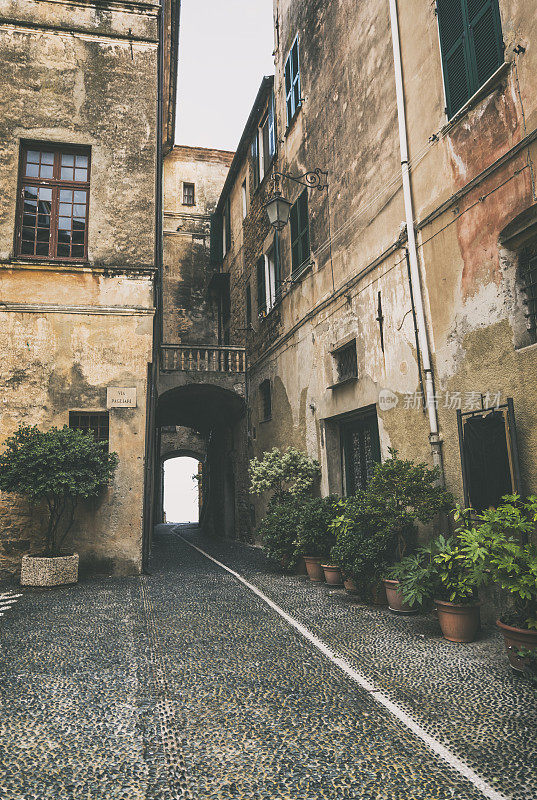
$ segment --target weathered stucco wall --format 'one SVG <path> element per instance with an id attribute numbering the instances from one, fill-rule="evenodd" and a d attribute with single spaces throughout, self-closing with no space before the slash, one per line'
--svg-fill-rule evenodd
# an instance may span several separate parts
<path id="1" fill-rule="evenodd" d="M 272 235 L 261 210 L 272 188 L 269 176 L 253 192 L 249 152 L 244 158 L 230 192 L 233 248 L 223 261 L 232 281 L 234 341 L 240 343 L 245 319 L 245 287 L 251 285 L 254 330 L 248 334 L 251 456 L 273 446 L 297 445 L 323 463 L 322 491 L 341 491 L 341 457 L 338 424 L 353 412 L 376 408 L 382 455 L 393 445 L 406 457 L 432 462 L 428 422 L 419 401 L 421 387 L 407 263 L 393 59 L 388 4 L 349 0 L 328 4 L 316 1 L 276 0 L 275 88 L 278 132 L 277 169 L 297 176 L 316 168 L 328 171 L 328 191 L 309 190 L 311 266 L 297 281 L 290 282 L 290 226 L 280 235 L 284 298 L 265 318 L 258 318 L 256 307 L 256 260 L 271 247 Z M 500 0 L 506 64 L 487 88 L 453 121 L 446 118 L 437 21 L 433 5 L 413 0 L 398 5 L 415 218 L 418 229 L 418 248 L 447 485 L 460 498 L 462 485 L 454 396 L 459 395 L 463 410 L 480 407 L 479 394 L 514 398 L 520 449 L 523 492 L 537 490 L 535 361 L 537 345 L 528 344 L 516 246 L 504 231 L 520 213 L 535 207 L 535 125 L 537 114 L 535 86 L 537 21 L 530 0 Z M 300 48 L 301 108 L 288 128 L 285 113 L 284 64 L 297 34 Z M 334 348 L 356 336 L 359 379 L 335 389 Z M 268 377 L 272 388 L 272 418 L 263 422 L 259 386 Z M 248 174 L 248 216 L 242 220 L 241 183 Z M 303 188 L 283 180 L 283 193 L 294 202 Z M 379 394 L 386 389 L 396 394 L 394 408 L 379 402 Z"/>
<path id="2" fill-rule="evenodd" d="M 210 220 L 227 175 L 233 154 L 226 151 L 180 146 L 175 146 L 164 160 L 164 245 L 163 306 L 164 342 L 170 344 L 215 344 L 217 340 L 217 318 L 215 308 L 207 300 L 207 288 L 210 276 Z M 195 205 L 183 204 L 183 183 L 194 184 Z"/>
<path id="3" fill-rule="evenodd" d="M 0 101 L 0 337 L 2 351 L 0 441 L 22 422 L 47 428 L 68 423 L 69 411 L 105 411 L 107 386 L 137 388 L 136 409 L 110 409 L 110 449 L 119 455 L 119 467 L 111 487 L 99 501 L 81 510 L 74 534 L 74 545 L 80 553 L 83 568 L 104 569 L 117 573 L 139 572 L 141 563 L 147 364 L 151 361 L 155 232 L 156 107 L 157 97 L 157 10 L 149 3 L 136 9 L 110 4 L 63 5 L 22 0 L 0 4 L 0 55 L 4 87 Z M 14 258 L 13 250 L 20 143 L 23 139 L 91 147 L 88 253 L 88 263 L 68 264 Z M 40 549 L 38 531 L 44 516 L 38 508 L 31 517 L 23 504 L 1 497 L 0 572 L 16 573 L 22 552 Z"/>

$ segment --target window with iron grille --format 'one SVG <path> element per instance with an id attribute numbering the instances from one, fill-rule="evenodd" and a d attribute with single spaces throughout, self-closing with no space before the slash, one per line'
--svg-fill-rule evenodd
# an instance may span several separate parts
<path id="1" fill-rule="evenodd" d="M 336 363 L 337 377 L 337 383 L 343 382 L 358 376 L 357 360 L 356 341 L 353 341 L 338 349 L 333 354 Z"/>
<path id="2" fill-rule="evenodd" d="M 441 50 L 447 105 L 447 113 L 450 118 L 458 111 L 501 65 L 504 60 L 504 49 L 498 0 L 437 0 L 437 7 Z"/>
<path id="3" fill-rule="evenodd" d="M 78 412 L 71 411 L 69 414 L 69 427 L 76 430 L 80 430 L 86 433 L 92 433 L 96 441 L 104 443 L 108 452 L 109 436 L 109 412 Z"/>
<path id="4" fill-rule="evenodd" d="M 305 189 L 296 202 L 291 208 L 290 215 L 291 239 L 292 271 L 294 274 L 300 271 L 310 259 L 309 219 L 308 204 L 308 190 Z"/>
<path id="5" fill-rule="evenodd" d="M 520 254 L 519 263 L 519 268 L 520 282 L 523 290 L 526 296 L 527 308 L 525 316 L 531 344 L 537 342 L 537 244 L 523 248 Z"/>
<path id="6" fill-rule="evenodd" d="M 87 240 L 89 199 L 90 153 L 88 148 L 52 145 L 47 143 L 22 144 L 21 150 L 16 235 L 16 254 L 23 257 L 72 261 L 87 259 Z"/>
<path id="7" fill-rule="evenodd" d="M 271 419 L 272 415 L 272 406 L 271 387 L 270 380 L 268 379 L 262 381 L 259 387 L 261 402 L 261 407 L 262 421 L 267 421 Z"/>
<path id="8" fill-rule="evenodd" d="M 183 205 L 186 205 L 190 206 L 195 205 L 195 184 L 191 183 L 183 183 Z"/>

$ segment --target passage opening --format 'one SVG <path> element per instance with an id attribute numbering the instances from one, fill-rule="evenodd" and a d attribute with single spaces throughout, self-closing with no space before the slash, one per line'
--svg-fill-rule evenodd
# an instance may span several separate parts
<path id="1" fill-rule="evenodd" d="M 199 523 L 199 506 L 201 471 L 201 463 L 195 458 L 184 456 L 167 459 L 164 463 L 164 496 L 163 500 L 165 521 L 169 523 Z"/>

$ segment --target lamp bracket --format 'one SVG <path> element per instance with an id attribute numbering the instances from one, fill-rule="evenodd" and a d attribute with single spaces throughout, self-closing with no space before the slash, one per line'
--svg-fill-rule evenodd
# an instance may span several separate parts
<path id="1" fill-rule="evenodd" d="M 282 172 L 274 171 L 273 175 L 275 186 L 275 191 L 279 191 L 279 186 L 280 180 L 284 178 L 292 181 L 298 184 L 311 188 L 316 188 L 321 191 L 328 188 L 328 172 L 316 168 L 315 170 L 309 171 L 301 175 L 295 176 Z"/>

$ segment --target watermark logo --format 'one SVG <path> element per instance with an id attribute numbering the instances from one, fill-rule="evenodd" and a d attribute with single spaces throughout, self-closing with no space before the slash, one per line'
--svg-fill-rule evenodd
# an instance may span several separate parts
<path id="1" fill-rule="evenodd" d="M 382 389 L 379 393 L 378 403 L 381 411 L 388 411 L 394 409 L 398 405 L 399 399 L 397 395 L 392 391 L 388 389 Z"/>

